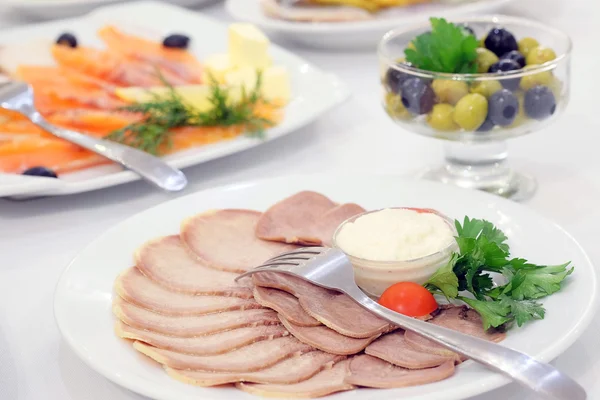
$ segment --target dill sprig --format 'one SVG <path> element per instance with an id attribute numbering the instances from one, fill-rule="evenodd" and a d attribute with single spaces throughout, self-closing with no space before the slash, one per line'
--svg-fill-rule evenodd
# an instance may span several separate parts
<path id="1" fill-rule="evenodd" d="M 260 93 L 262 82 L 262 76 L 259 72 L 255 86 L 248 94 L 243 87 L 240 101 L 231 101 L 228 89 L 223 88 L 211 77 L 209 101 L 212 106 L 208 111 L 202 111 L 196 110 L 188 105 L 178 94 L 173 86 L 163 79 L 165 86 L 169 88 L 168 94 L 164 96 L 154 95 L 152 101 L 125 106 L 120 110 L 139 113 L 144 116 L 142 120 L 110 133 L 107 138 L 142 150 L 152 154 L 160 154 L 162 149 L 171 147 L 171 134 L 173 129 L 181 127 L 220 126 L 233 126 L 242 125 L 249 136 L 263 138 L 265 129 L 274 124 L 271 120 L 255 115 L 255 106 L 260 102 L 266 103 Z"/>

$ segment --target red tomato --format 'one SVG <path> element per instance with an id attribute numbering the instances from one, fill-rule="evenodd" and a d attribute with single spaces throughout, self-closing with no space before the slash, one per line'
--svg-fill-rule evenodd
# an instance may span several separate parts
<path id="1" fill-rule="evenodd" d="M 402 314 L 413 317 L 420 317 L 431 313 L 437 309 L 438 305 L 434 297 L 429 291 L 419 284 L 412 282 L 401 282 L 393 285 L 386 289 L 379 300 L 379 304 L 385 307 Z"/>

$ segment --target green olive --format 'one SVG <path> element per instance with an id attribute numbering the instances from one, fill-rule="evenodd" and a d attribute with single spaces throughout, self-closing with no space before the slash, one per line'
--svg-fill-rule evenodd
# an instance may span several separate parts
<path id="1" fill-rule="evenodd" d="M 526 65 L 533 65 L 542 64 L 554 60 L 556 57 L 556 53 L 550 48 L 539 46 L 530 50 L 530 51 L 526 57 Z"/>
<path id="2" fill-rule="evenodd" d="M 412 41 L 407 45 L 407 49 L 417 50 L 416 49 L 416 48 L 413 42 Z"/>
<path id="3" fill-rule="evenodd" d="M 482 95 L 475 92 L 464 97 L 456 104 L 453 116 L 454 121 L 462 128 L 469 131 L 474 131 L 482 125 L 486 118 L 488 111 L 488 100 Z"/>
<path id="4" fill-rule="evenodd" d="M 520 87 L 525 91 L 539 85 L 548 85 L 552 82 L 553 78 L 552 72 L 548 71 L 544 71 L 531 75 L 527 75 L 522 78 L 520 82 Z M 527 66 L 523 69 L 530 69 L 534 66 Z"/>
<path id="5" fill-rule="evenodd" d="M 432 82 L 432 87 L 438 99 L 442 103 L 446 103 L 454 105 L 463 97 L 468 94 L 469 91 L 467 83 L 463 81 L 453 80 L 445 80 L 439 79 Z"/>
<path id="6" fill-rule="evenodd" d="M 487 36 L 483 36 L 479 41 L 479 48 L 486 48 L 485 43 L 485 39 L 486 41 Z"/>
<path id="7" fill-rule="evenodd" d="M 557 78 L 553 76 L 552 80 L 546 85 L 550 88 L 554 95 L 557 102 L 561 99 L 561 95 L 563 87 L 563 83 Z"/>
<path id="8" fill-rule="evenodd" d="M 385 109 L 388 114 L 393 118 L 398 119 L 409 119 L 411 116 L 410 112 L 403 105 L 401 100 L 401 96 L 395 94 L 395 93 L 390 92 L 386 94 L 385 101 Z"/>
<path id="9" fill-rule="evenodd" d="M 525 37 L 518 41 L 518 49 L 521 54 L 523 54 L 523 56 L 527 57 L 531 50 L 539 46 L 539 42 L 535 39 L 530 37 Z"/>
<path id="10" fill-rule="evenodd" d="M 454 121 L 453 117 L 454 111 L 454 107 L 449 104 L 436 104 L 428 115 L 426 119 L 428 124 L 434 129 L 440 131 L 453 131 L 459 129 L 459 127 Z"/>
<path id="11" fill-rule="evenodd" d="M 485 48 L 480 47 L 476 49 L 477 53 L 476 64 L 477 62 L 477 72 L 482 73 L 487 73 L 491 65 L 499 61 L 499 58 L 491 51 Z"/>
<path id="12" fill-rule="evenodd" d="M 487 98 L 488 98 L 497 91 L 502 90 L 502 85 L 498 81 L 494 80 L 488 80 L 484 81 L 480 81 L 473 84 L 470 89 L 471 93 L 477 93 L 482 95 Z"/>

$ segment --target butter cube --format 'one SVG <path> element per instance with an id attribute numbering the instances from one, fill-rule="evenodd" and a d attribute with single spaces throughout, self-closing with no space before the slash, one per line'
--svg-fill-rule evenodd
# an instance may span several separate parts
<path id="1" fill-rule="evenodd" d="M 203 80 L 206 84 L 210 84 L 211 80 L 211 77 L 219 83 L 224 83 L 226 74 L 233 69 L 231 64 L 229 54 L 216 54 L 207 58 L 204 62 Z"/>
<path id="2" fill-rule="evenodd" d="M 255 89 L 258 77 L 258 69 L 248 66 L 246 66 L 241 68 L 231 71 L 225 74 L 225 84 L 232 88 L 242 88 L 248 93 L 252 92 Z"/>
<path id="3" fill-rule="evenodd" d="M 262 70 L 266 68 L 272 63 L 268 53 L 270 43 L 267 37 L 257 28 L 254 25 L 246 23 L 232 23 L 229 28 L 229 46 L 228 50 L 231 64 L 234 68 L 251 67 Z"/>
<path id="4" fill-rule="evenodd" d="M 267 101 L 275 103 L 279 105 L 285 105 L 291 100 L 291 85 L 288 71 L 283 66 L 271 66 L 263 71 L 262 76 L 262 94 Z"/>

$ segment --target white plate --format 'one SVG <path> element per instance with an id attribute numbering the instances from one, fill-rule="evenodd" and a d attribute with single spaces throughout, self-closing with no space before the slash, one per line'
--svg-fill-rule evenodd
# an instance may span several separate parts
<path id="1" fill-rule="evenodd" d="M 123 0 L 4 0 L 4 6 L 16 12 L 43 19 L 50 19 L 70 17 L 87 13 L 97 8 L 113 3 L 123 2 Z M 222 0 L 170 0 L 170 3 L 177 5 L 186 7 L 191 6 L 201 6 L 210 4 Z"/>
<path id="2" fill-rule="evenodd" d="M 116 337 L 113 331 L 114 318 L 111 314 L 112 285 L 118 273 L 132 265 L 132 255 L 135 249 L 151 238 L 177 233 L 181 220 L 204 210 L 219 208 L 247 208 L 263 210 L 277 201 L 300 190 L 310 189 L 322 192 L 336 201 L 356 202 L 369 209 L 393 206 L 411 206 L 436 208 L 454 218 L 472 217 L 485 218 L 498 225 L 508 235 L 513 254 L 543 264 L 554 264 L 571 260 L 577 268 L 561 291 L 546 300 L 547 314 L 545 319 L 511 330 L 502 344 L 527 353 L 540 360 L 550 361 L 569 347 L 582 333 L 594 315 L 597 293 L 596 273 L 584 251 L 571 236 L 554 223 L 523 206 L 485 193 L 463 190 L 431 182 L 405 180 L 392 176 L 320 176 L 292 177 L 233 185 L 200 192 L 170 201 L 136 215 L 109 230 L 84 249 L 71 263 L 59 281 L 55 296 L 55 317 L 61 333 L 69 345 L 89 366 L 112 381 L 141 394 L 160 400 L 193 400 L 200 399 L 223 400 L 257 398 L 231 388 L 200 388 L 183 384 L 168 377 L 160 367 L 136 353 L 128 343 Z M 392 390 L 364 390 L 339 394 L 333 397 L 338 400 L 394 400 L 398 399 L 425 400 L 456 400 L 482 393 L 507 383 L 507 379 L 472 362 L 467 362 L 459 367 L 454 377 L 440 382 L 421 386 Z"/>
<path id="3" fill-rule="evenodd" d="M 288 21 L 270 18 L 264 14 L 260 5 L 260 0 L 226 0 L 226 8 L 231 15 L 237 19 L 253 23 L 276 36 L 311 47 L 354 50 L 364 48 L 374 48 L 384 34 L 391 29 L 404 25 L 416 24 L 425 21 L 430 17 L 450 17 L 469 14 L 492 12 L 514 0 L 474 0 L 470 2 L 453 5 L 449 4 L 428 4 L 396 9 L 372 20 L 362 21 L 322 23 L 312 23 Z"/>
<path id="4" fill-rule="evenodd" d="M 143 2 L 108 6 L 97 10 L 85 17 L 45 23 L 0 32 L 0 45 L 54 38 L 66 30 L 74 32 L 83 43 L 102 46 L 96 34 L 97 30 L 107 24 L 114 24 L 126 30 L 152 38 L 159 39 L 169 32 L 176 31 L 188 33 L 193 38 L 190 50 L 201 59 L 211 54 L 225 52 L 227 47 L 227 25 L 197 13 L 160 2 Z M 334 75 L 322 71 L 291 53 L 272 44 L 271 54 L 275 63 L 285 66 L 290 71 L 293 98 L 286 108 L 283 122 L 267 131 L 264 139 L 255 139 L 242 136 L 232 140 L 190 149 L 167 156 L 165 160 L 177 168 L 184 168 L 238 152 L 254 147 L 288 134 L 314 121 L 324 113 L 346 100 L 350 94 L 348 87 Z M 114 164 L 61 175 L 60 185 L 54 185 L 49 191 L 41 186 L 38 195 L 61 195 L 83 192 L 116 185 L 140 179 L 137 175 L 129 171 L 123 171 Z M 20 184 L 13 187 L 3 187 L 0 192 L 2 196 L 23 194 L 19 192 Z"/>

